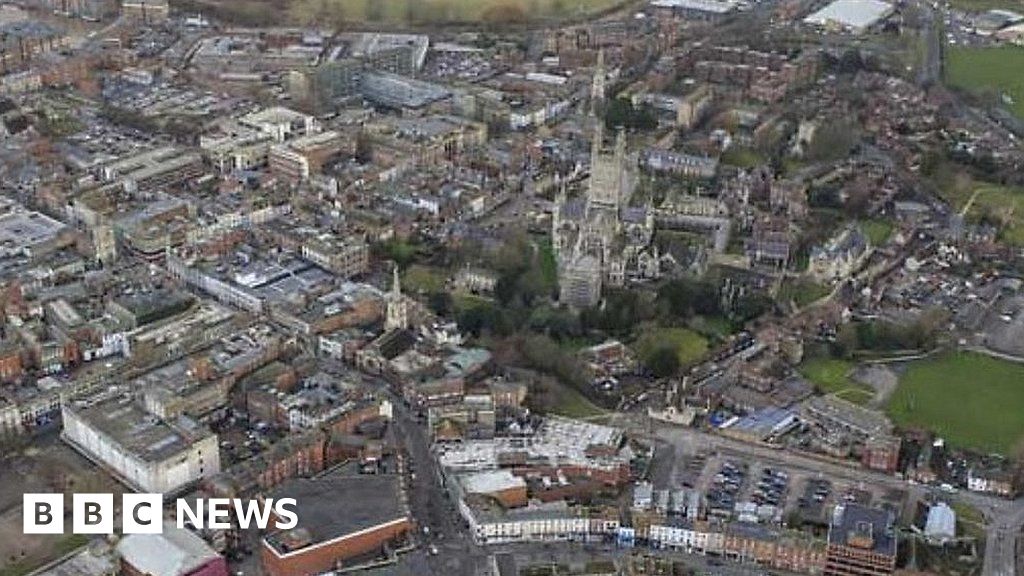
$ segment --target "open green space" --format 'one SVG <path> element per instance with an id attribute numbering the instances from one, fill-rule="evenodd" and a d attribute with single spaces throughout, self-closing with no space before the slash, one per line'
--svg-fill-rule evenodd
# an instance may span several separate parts
<path id="1" fill-rule="evenodd" d="M 874 247 L 882 246 L 887 243 L 893 232 L 893 225 L 889 222 L 885 220 L 879 220 L 875 219 L 871 220 L 862 221 L 860 225 L 864 233 L 868 238 Z"/>
<path id="2" fill-rule="evenodd" d="M 966 217 L 971 221 L 985 220 L 999 226 L 1001 240 L 1015 246 L 1024 246 L 1024 189 L 1004 186 L 990 183 L 981 182 L 958 186 L 954 183 L 939 187 L 942 196 L 958 213 L 967 208 Z"/>
<path id="3" fill-rule="evenodd" d="M 766 164 L 766 159 L 759 153 L 751 148 L 739 147 L 734 146 L 725 152 L 719 160 L 724 164 L 735 166 L 741 168 L 753 168 L 761 165 Z"/>
<path id="4" fill-rule="evenodd" d="M 949 47 L 947 51 L 945 74 L 947 83 L 954 87 L 979 94 L 990 93 L 998 99 L 1003 101 L 1014 114 L 1024 120 L 1024 51 L 1024 47 L 1008 46 L 999 47 Z"/>
<path id="5" fill-rule="evenodd" d="M 662 327 L 654 327 L 647 329 L 642 329 L 642 334 L 636 344 L 636 348 L 640 358 L 649 358 L 656 349 L 665 346 L 670 346 L 676 350 L 680 366 L 689 366 L 701 359 L 708 350 L 708 341 L 698 333 L 688 329 L 675 327 L 670 328 Z"/>
<path id="6" fill-rule="evenodd" d="M 959 535 L 971 537 L 981 540 L 985 537 L 985 530 L 986 522 L 982 512 L 973 506 L 962 501 L 952 502 L 951 506 L 956 514 L 957 531 Z"/>
<path id="7" fill-rule="evenodd" d="M 0 566 L 0 576 L 23 576 L 33 572 L 53 561 L 57 560 L 84 546 L 88 543 L 88 537 L 80 534 L 70 534 L 61 537 L 51 547 L 47 547 L 37 552 L 12 561 Z"/>
<path id="8" fill-rule="evenodd" d="M 815 358 L 805 361 L 799 368 L 800 373 L 817 387 L 823 393 L 836 395 L 851 402 L 862 405 L 869 403 L 874 396 L 873 390 L 869 387 L 854 381 L 848 376 L 854 368 L 854 363 L 844 360 L 828 358 Z"/>
<path id="9" fill-rule="evenodd" d="M 430 293 L 440 291 L 444 289 L 446 279 L 446 275 L 444 271 L 439 269 L 417 264 L 415 264 L 406 269 L 402 274 L 402 286 L 404 291 Z"/>
<path id="10" fill-rule="evenodd" d="M 800 278 L 796 279 L 788 278 L 783 281 L 779 291 L 777 298 L 780 302 L 795 302 L 798 307 L 803 307 L 816 301 L 826 296 L 830 293 L 830 288 L 826 286 L 819 284 L 809 278 Z"/>
<path id="11" fill-rule="evenodd" d="M 886 408 L 889 415 L 899 426 L 930 429 L 954 445 L 987 453 L 1009 454 L 1024 435 L 1024 365 L 996 359 L 978 353 L 958 352 L 912 363 L 900 380 L 900 385 L 890 399 Z"/>
<path id="12" fill-rule="evenodd" d="M 591 418 L 606 414 L 605 410 L 594 404 L 579 391 L 571 386 L 563 383 L 554 378 L 545 378 L 530 392 L 531 398 L 527 401 L 531 407 L 542 412 L 555 414 L 571 418 Z"/>

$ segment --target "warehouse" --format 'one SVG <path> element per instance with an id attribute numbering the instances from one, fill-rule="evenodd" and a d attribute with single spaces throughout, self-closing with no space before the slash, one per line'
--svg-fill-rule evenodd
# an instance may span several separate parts
<path id="1" fill-rule="evenodd" d="M 204 478 L 211 477 L 220 471 L 217 435 L 187 417 L 180 417 L 172 421 L 164 421 L 146 412 L 131 399 L 126 397 L 116 397 L 83 407 L 63 405 L 63 439 L 90 459 L 108 468 L 128 486 L 141 492 L 169 494 L 179 492 Z"/>
<path id="2" fill-rule="evenodd" d="M 835 0 L 835 1 L 805 18 L 805 23 L 829 29 L 838 29 L 860 34 L 893 13 L 893 6 L 887 2 L 880 0 Z"/>
<path id="3" fill-rule="evenodd" d="M 344 469 L 310 479 L 298 478 L 287 481 L 274 490 L 272 498 L 294 498 L 297 503 L 298 526 L 287 531 L 271 533 L 264 537 L 261 550 L 263 567 L 269 576 L 310 576 L 371 561 L 387 549 L 395 550 L 401 547 L 411 530 L 412 524 L 399 477 L 394 475 L 358 475 Z"/>

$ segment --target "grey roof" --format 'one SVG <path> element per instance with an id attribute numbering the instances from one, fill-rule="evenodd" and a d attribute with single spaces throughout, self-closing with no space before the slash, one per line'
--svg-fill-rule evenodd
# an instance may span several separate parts
<path id="1" fill-rule="evenodd" d="M 173 522 L 165 521 L 162 534 L 131 534 L 122 539 L 117 546 L 117 552 L 125 561 L 140 573 L 152 576 L 180 576 L 188 574 L 220 556 L 198 536 L 187 530 L 177 528 Z"/>
<path id="2" fill-rule="evenodd" d="M 880 0 L 837 0 L 808 16 L 804 22 L 819 25 L 838 25 L 854 29 L 865 29 L 885 17 L 893 11 L 893 7 L 890 3 Z"/>
<path id="3" fill-rule="evenodd" d="M 276 488 L 270 496 L 275 499 L 286 498 L 295 498 L 298 523 L 296 530 L 305 530 L 311 537 L 311 544 L 335 539 L 397 520 L 409 518 L 408 511 L 403 501 L 399 477 L 392 475 L 357 475 L 341 469 L 325 475 L 309 479 L 291 479 Z M 266 542 L 281 554 L 288 551 L 283 544 L 285 534 L 266 535 Z"/>
<path id="4" fill-rule="evenodd" d="M 932 538 L 946 539 L 955 537 L 956 515 L 953 509 L 943 502 L 930 507 L 926 522 L 925 533 L 927 537 Z"/>
<path id="5" fill-rule="evenodd" d="M 65 410 L 74 413 L 96 430 L 118 444 L 120 448 L 144 461 L 151 462 L 160 462 L 184 451 L 198 441 L 206 438 L 213 434 L 209 429 L 184 416 L 172 421 L 164 421 L 148 413 L 128 398 L 112 398 L 84 408 L 65 406 Z"/>
<path id="6" fill-rule="evenodd" d="M 895 517 L 891 511 L 851 503 L 837 506 L 829 530 L 828 540 L 830 545 L 860 547 L 858 540 L 870 542 L 870 550 L 876 553 L 892 556 L 896 556 L 896 539 L 894 529 Z"/>

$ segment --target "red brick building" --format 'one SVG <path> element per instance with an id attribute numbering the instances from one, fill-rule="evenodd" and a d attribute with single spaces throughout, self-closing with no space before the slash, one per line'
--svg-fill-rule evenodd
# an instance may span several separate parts
<path id="1" fill-rule="evenodd" d="M 351 475 L 343 470 L 311 479 L 295 479 L 284 483 L 272 494 L 274 498 L 294 498 L 297 503 L 298 526 L 290 530 L 270 533 L 262 540 L 261 555 L 263 567 L 269 576 L 309 576 L 370 561 L 383 553 L 385 548 L 397 548 L 405 541 L 413 526 L 399 478 L 388 475 Z"/>

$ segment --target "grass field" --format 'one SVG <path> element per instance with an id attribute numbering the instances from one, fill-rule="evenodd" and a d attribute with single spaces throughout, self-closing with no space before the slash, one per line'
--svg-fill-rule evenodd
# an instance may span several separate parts
<path id="1" fill-rule="evenodd" d="M 637 343 L 636 348 L 640 358 L 646 358 L 658 347 L 668 344 L 676 349 L 681 366 L 689 366 L 701 359 L 708 350 L 708 341 L 698 333 L 685 328 L 670 328 L 656 327 L 643 331 Z"/>
<path id="2" fill-rule="evenodd" d="M 889 239 L 892 234 L 893 226 L 890 222 L 883 220 L 868 220 L 860 223 L 864 232 L 870 240 L 872 246 L 876 247 L 883 246 Z"/>
<path id="3" fill-rule="evenodd" d="M 945 72 L 947 83 L 955 87 L 972 92 L 995 92 L 997 97 L 1005 96 L 1011 100 L 1007 107 L 1018 117 L 1024 119 L 1024 51 L 1024 47 L 1004 46 L 995 48 L 950 47 L 947 51 L 947 58 Z"/>
<path id="4" fill-rule="evenodd" d="M 757 152 L 749 148 L 737 147 L 734 146 L 725 152 L 721 158 L 721 163 L 743 168 L 753 168 L 765 164 L 766 162 L 765 158 Z"/>
<path id="5" fill-rule="evenodd" d="M 967 215 L 968 219 L 976 221 L 985 216 L 1001 224 L 1000 239 L 1015 246 L 1024 246 L 1024 189 L 1012 188 L 989 183 L 977 183 L 966 189 L 959 189 L 954 186 L 948 186 L 942 189 L 943 198 L 959 212 L 971 202 Z"/>
<path id="6" fill-rule="evenodd" d="M 594 404 L 577 390 L 552 378 L 544 378 L 537 389 L 530 392 L 535 397 L 529 402 L 534 409 L 571 418 L 589 418 L 606 414 L 605 410 Z"/>
<path id="7" fill-rule="evenodd" d="M 444 289 L 446 277 L 445 271 L 430 267 L 417 264 L 406 269 L 402 274 L 402 290 L 410 292 L 423 292 L 427 293 L 440 291 Z"/>
<path id="8" fill-rule="evenodd" d="M 1024 434 L 1024 366 L 972 353 L 952 353 L 944 356 L 913 363 L 901 378 L 899 387 L 889 400 L 887 412 L 896 423 L 905 427 L 918 427 L 932 430 L 954 445 L 984 452 L 1008 454 Z"/>
<path id="9" fill-rule="evenodd" d="M 45 546 L 25 556 L 12 561 L 11 559 L 0 561 L 0 576 L 25 576 L 53 561 L 58 559 L 88 544 L 88 537 L 80 534 L 70 534 L 65 536 L 39 536 L 39 538 L 46 538 L 51 541 Z"/>
<path id="10" fill-rule="evenodd" d="M 849 373 L 854 369 L 854 364 L 848 361 L 826 358 L 818 358 L 805 361 L 799 369 L 803 376 L 818 387 L 823 393 L 836 395 L 851 402 L 862 405 L 869 403 L 874 396 L 873 390 L 869 387 L 856 382 L 849 378 Z"/>
<path id="11" fill-rule="evenodd" d="M 787 302 L 794 301 L 798 307 L 803 307 L 816 301 L 822 298 L 830 293 L 830 288 L 817 283 L 807 278 L 793 279 L 787 278 L 780 287 L 777 299 L 781 302 Z"/>

